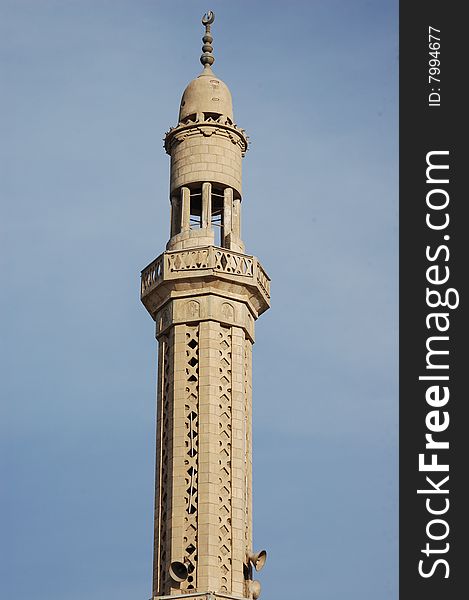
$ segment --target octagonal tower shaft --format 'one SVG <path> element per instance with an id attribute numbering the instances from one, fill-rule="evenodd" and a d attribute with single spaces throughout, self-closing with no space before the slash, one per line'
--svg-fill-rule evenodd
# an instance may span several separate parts
<path id="1" fill-rule="evenodd" d="M 189 597 L 211 593 L 240 598 L 256 598 L 260 592 L 252 577 L 252 464 L 251 445 L 252 387 L 252 345 L 254 341 L 254 322 L 270 305 L 270 280 L 257 259 L 245 253 L 241 235 L 241 160 L 247 148 L 246 134 L 234 124 L 230 91 L 211 71 L 211 37 L 209 27 L 204 38 L 203 73 L 188 85 L 182 99 L 179 123 L 166 134 L 165 147 L 171 158 L 171 226 L 166 251 L 141 272 L 141 300 L 156 323 L 158 348 L 157 434 L 153 597 L 181 595 Z"/>

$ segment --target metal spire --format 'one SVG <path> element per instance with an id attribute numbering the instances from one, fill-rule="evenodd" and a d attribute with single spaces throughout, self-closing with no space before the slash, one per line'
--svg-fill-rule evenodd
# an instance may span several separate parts
<path id="1" fill-rule="evenodd" d="M 215 59 L 212 53 L 213 52 L 213 48 L 211 44 L 213 40 L 211 33 L 211 25 L 214 21 L 215 17 L 213 11 L 208 11 L 202 18 L 202 23 L 205 27 L 205 34 L 202 39 L 203 41 L 203 45 L 202 47 L 203 53 L 200 58 L 200 60 L 205 69 L 210 69 L 211 65 L 214 63 Z"/>

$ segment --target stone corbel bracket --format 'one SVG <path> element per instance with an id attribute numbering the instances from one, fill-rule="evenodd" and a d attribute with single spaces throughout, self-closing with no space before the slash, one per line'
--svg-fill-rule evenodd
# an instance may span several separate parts
<path id="1" fill-rule="evenodd" d="M 254 320 L 270 307 L 270 280 L 256 257 L 230 251 L 214 246 L 210 246 L 189 250 L 165 251 L 141 272 L 141 300 L 157 324 L 157 336 L 174 323 L 214 319 L 230 325 L 238 325 L 244 328 L 249 337 L 254 338 Z"/>
<path id="2" fill-rule="evenodd" d="M 248 137 L 243 129 L 238 128 L 233 124 L 229 124 L 229 118 L 224 123 L 221 119 L 215 120 L 209 117 L 201 120 L 179 123 L 176 127 L 172 128 L 166 133 L 164 141 L 164 147 L 167 153 L 171 156 L 173 147 L 188 138 L 201 135 L 205 137 L 209 137 L 213 135 L 227 138 L 235 145 L 239 145 L 243 158 L 248 148 Z"/>

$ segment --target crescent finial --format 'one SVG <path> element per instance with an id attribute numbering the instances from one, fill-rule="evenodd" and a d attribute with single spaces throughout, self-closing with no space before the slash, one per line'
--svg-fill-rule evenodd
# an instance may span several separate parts
<path id="1" fill-rule="evenodd" d="M 211 32 L 211 24 L 215 21 L 215 16 L 214 12 L 210 10 L 202 16 L 202 23 L 205 27 L 205 34 L 202 39 L 203 39 L 203 48 L 202 46 L 203 53 L 200 60 L 205 69 L 209 69 L 215 60 L 213 54 L 212 55 L 213 49 L 212 45 L 213 39 Z"/>
<path id="2" fill-rule="evenodd" d="M 206 26 L 209 25 L 210 25 L 214 22 L 215 18 L 215 16 L 214 12 L 210 10 L 211 11 L 206 12 L 202 18 L 202 24 Z"/>

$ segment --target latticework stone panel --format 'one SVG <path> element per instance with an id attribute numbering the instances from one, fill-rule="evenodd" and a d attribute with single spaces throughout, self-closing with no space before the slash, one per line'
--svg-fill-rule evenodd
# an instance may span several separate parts
<path id="1" fill-rule="evenodd" d="M 184 561 L 188 570 L 188 578 L 181 585 L 181 590 L 195 590 L 197 586 L 197 563 L 198 501 L 198 430 L 199 408 L 199 325 L 186 327 L 186 364 L 185 369 L 186 379 L 184 412 L 185 424 L 185 452 L 184 456 L 185 482 L 184 550 Z"/>
<path id="2" fill-rule="evenodd" d="M 245 520 L 244 537 L 245 553 L 251 552 L 252 546 L 252 443 L 252 344 L 250 340 L 246 339 L 244 341 L 244 440 L 244 476 L 245 480 L 244 491 Z M 245 596 L 248 597 L 250 593 L 248 581 L 245 581 Z M 245 573 L 248 574 L 248 564 Z"/>
<path id="3" fill-rule="evenodd" d="M 226 592 L 231 590 L 232 554 L 232 515 L 231 462 L 232 440 L 232 427 L 231 422 L 232 414 L 232 341 L 231 328 L 220 327 L 220 338 L 219 351 L 220 357 L 219 370 L 220 374 L 219 383 L 219 513 L 219 551 L 218 558 L 220 570 L 220 591 Z"/>
<path id="4" fill-rule="evenodd" d="M 154 566 L 154 588 L 157 594 L 163 594 L 168 593 L 170 588 L 169 567 L 171 556 L 170 505 L 171 501 L 172 474 L 170 468 L 170 463 L 172 451 L 172 418 L 173 396 L 172 380 L 173 370 L 173 340 L 171 334 L 160 339 L 160 361 L 159 370 L 160 376 L 158 406 L 158 430 L 157 434 L 158 458 L 156 473 L 155 531 Z"/>

